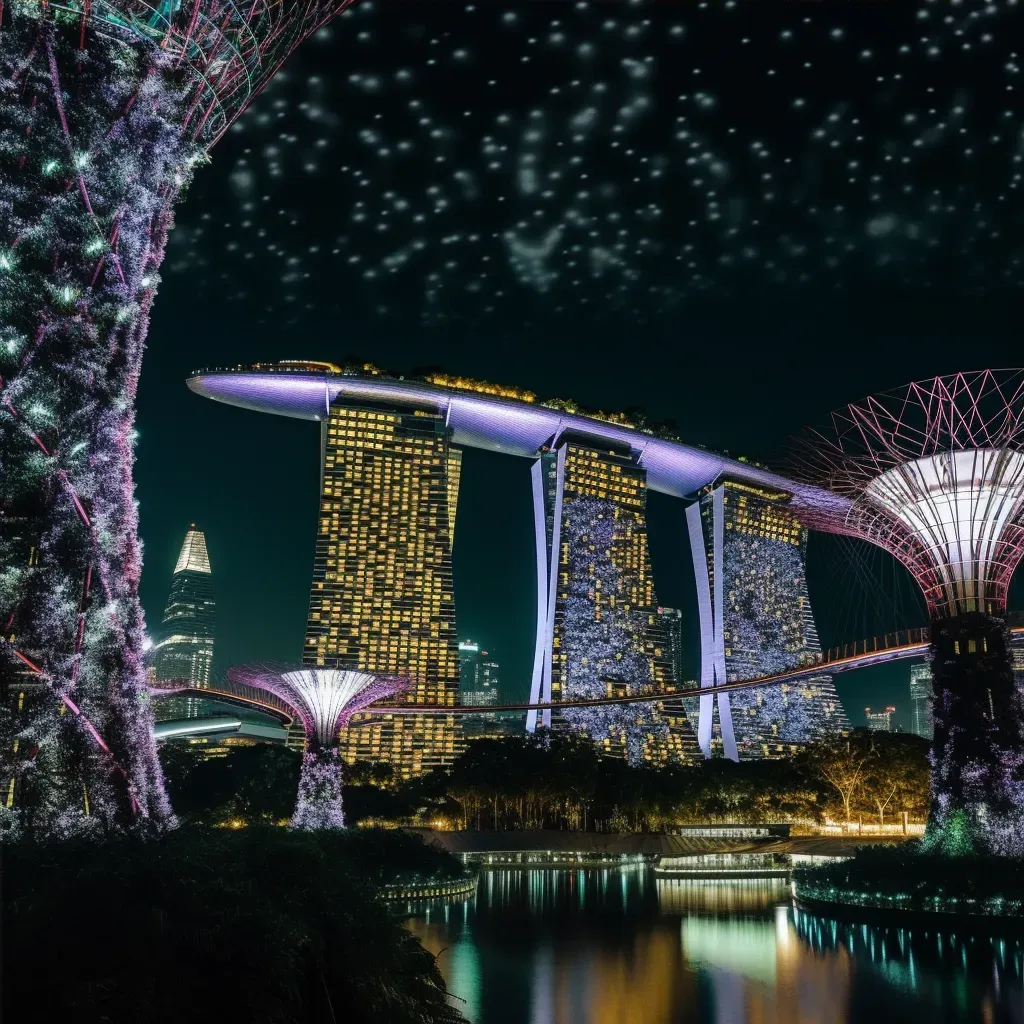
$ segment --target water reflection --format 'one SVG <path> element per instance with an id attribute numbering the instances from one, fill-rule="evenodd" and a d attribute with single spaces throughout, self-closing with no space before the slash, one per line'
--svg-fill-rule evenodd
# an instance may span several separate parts
<path id="1" fill-rule="evenodd" d="M 788 885 L 777 880 L 723 881 L 656 880 L 648 869 L 496 870 L 483 873 L 476 897 L 462 905 L 427 907 L 409 921 L 409 927 L 438 958 L 450 988 L 466 1016 L 476 1024 L 657 1024 L 664 1022 L 713 1022 L 717 1024 L 857 1024 L 861 1021 L 1021 1023 L 1024 1019 L 1024 943 L 933 933 L 846 925 L 790 907 Z"/>

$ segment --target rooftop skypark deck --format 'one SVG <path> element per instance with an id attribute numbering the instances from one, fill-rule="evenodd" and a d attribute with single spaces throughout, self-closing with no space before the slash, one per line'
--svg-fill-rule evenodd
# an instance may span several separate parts
<path id="1" fill-rule="evenodd" d="M 686 499 L 723 476 L 737 481 L 789 493 L 793 510 L 817 521 L 824 511 L 846 506 L 845 500 L 813 485 L 796 482 L 750 463 L 664 436 L 664 431 L 628 424 L 625 414 L 582 413 L 574 403 L 561 400 L 540 403 L 534 394 L 502 386 L 433 374 L 421 379 L 387 376 L 367 363 L 355 371 L 328 363 L 304 361 L 196 371 L 186 382 L 191 391 L 219 402 L 264 413 L 320 421 L 339 396 L 351 402 L 385 403 L 396 406 L 445 413 L 454 444 L 534 459 L 541 447 L 567 432 L 579 433 L 636 451 L 652 490 Z"/>

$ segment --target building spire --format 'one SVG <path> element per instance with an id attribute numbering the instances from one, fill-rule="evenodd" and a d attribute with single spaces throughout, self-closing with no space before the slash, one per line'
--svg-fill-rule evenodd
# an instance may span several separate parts
<path id="1" fill-rule="evenodd" d="M 174 574 L 184 571 L 191 571 L 211 574 L 211 568 L 204 534 L 196 528 L 194 522 L 190 527 L 185 539 L 174 570 Z"/>

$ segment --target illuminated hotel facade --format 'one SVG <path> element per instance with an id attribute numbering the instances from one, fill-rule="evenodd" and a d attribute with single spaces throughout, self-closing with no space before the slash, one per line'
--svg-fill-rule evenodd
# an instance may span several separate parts
<path id="1" fill-rule="evenodd" d="M 458 701 L 459 667 L 452 570 L 452 549 L 462 451 L 452 446 L 443 415 L 379 404 L 336 402 L 322 422 L 322 484 L 312 586 L 303 657 L 304 665 L 359 670 L 408 679 L 413 685 L 401 699 L 416 704 L 453 705 Z M 401 776 L 409 778 L 451 761 L 461 747 L 461 731 L 454 715 L 356 715 L 342 732 L 341 755 L 348 763 L 361 759 L 389 761 Z"/>
<path id="2" fill-rule="evenodd" d="M 538 616 L 531 702 L 642 694 L 663 695 L 676 688 L 671 647 L 654 590 L 646 528 L 646 474 L 632 449 L 571 433 L 544 447 L 533 467 Z M 694 734 L 681 708 L 673 715 L 655 703 L 527 712 L 527 730 L 569 728 L 586 734 L 609 754 L 632 761 L 688 761 L 698 755 Z"/>
<path id="3" fill-rule="evenodd" d="M 769 675 L 811 663 L 821 650 L 808 595 L 805 570 L 806 531 L 787 508 L 787 493 L 736 481 L 721 480 L 705 489 L 699 501 L 686 509 L 701 619 L 702 686 Z M 793 683 L 700 697 L 698 739 L 705 754 L 717 749 L 733 760 L 783 756 L 820 737 L 851 728 L 830 676 L 824 674 Z"/>
<path id="4" fill-rule="evenodd" d="M 687 501 L 725 479 L 780 496 L 778 514 L 796 517 L 844 507 L 844 499 L 822 489 L 693 445 L 620 414 L 586 412 L 570 401 L 538 399 L 534 393 L 440 374 L 411 379 L 382 373 L 371 366 L 293 361 L 198 372 L 187 381 L 192 392 L 235 407 L 319 423 L 323 438 L 323 468 L 315 572 L 303 661 L 407 675 L 415 685 L 407 700 L 454 705 L 459 675 L 450 566 L 461 449 L 468 447 L 532 460 L 537 547 L 538 628 L 530 695 L 547 701 L 649 690 L 653 702 L 529 714 L 528 728 L 572 726 L 595 737 L 610 752 L 651 760 L 696 755 L 696 739 L 683 710 L 670 714 L 656 700 L 681 685 L 673 669 L 676 624 L 660 615 L 650 573 L 645 510 L 647 489 Z M 343 756 L 388 758 L 409 775 L 448 760 L 460 746 L 455 716 L 392 719 L 377 714 L 352 723 Z M 726 677 L 724 645 L 715 655 L 715 622 L 721 623 L 720 585 L 711 589 L 699 506 L 695 504 L 697 537 L 687 514 L 703 579 L 701 684 Z M 816 649 L 800 560 L 796 599 L 808 649 Z M 710 755 L 711 695 L 697 701 Z M 827 677 L 779 693 L 828 693 Z M 734 738 L 725 750 L 738 757 Z"/>

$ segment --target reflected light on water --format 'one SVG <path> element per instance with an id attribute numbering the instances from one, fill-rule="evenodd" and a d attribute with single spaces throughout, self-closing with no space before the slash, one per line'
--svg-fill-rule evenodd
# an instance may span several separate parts
<path id="1" fill-rule="evenodd" d="M 476 897 L 457 907 L 427 909 L 410 919 L 408 926 L 436 956 L 457 1005 L 473 1024 L 775 1024 L 859 1024 L 861 1020 L 948 1021 L 966 1024 L 1020 1024 L 1024 1019 L 1024 943 L 846 924 L 791 907 L 788 883 L 771 879 L 689 880 L 658 878 L 648 871 L 523 869 L 485 871 Z"/>

